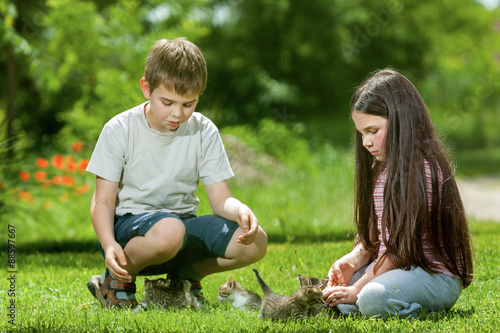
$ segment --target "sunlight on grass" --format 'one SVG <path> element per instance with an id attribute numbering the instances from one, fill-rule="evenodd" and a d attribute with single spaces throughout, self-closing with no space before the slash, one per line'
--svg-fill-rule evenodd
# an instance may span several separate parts
<path id="1" fill-rule="evenodd" d="M 86 288 L 86 282 L 90 276 L 101 273 L 104 267 L 101 256 L 97 251 L 19 254 L 18 287 L 16 298 L 18 304 L 16 326 L 20 331 L 35 327 L 37 331 L 152 332 L 304 332 L 319 331 L 323 332 L 360 331 L 379 331 L 383 332 L 404 331 L 432 332 L 436 331 L 461 332 L 472 330 L 479 332 L 492 332 L 500 325 L 500 303 L 497 299 L 500 295 L 500 260 L 497 255 L 500 244 L 500 225 L 493 223 L 473 223 L 475 245 L 478 249 L 475 279 L 470 287 L 466 289 L 452 310 L 412 321 L 394 319 L 388 320 L 366 319 L 356 316 L 333 320 L 323 316 L 299 322 L 276 323 L 258 320 L 256 312 L 245 312 L 217 302 L 218 286 L 229 279 L 235 279 L 248 289 L 262 294 L 250 267 L 207 277 L 203 282 L 203 290 L 209 304 L 203 309 L 198 311 L 150 311 L 134 314 L 126 310 L 103 310 Z M 266 258 L 252 266 L 258 270 L 275 293 L 290 296 L 298 287 L 297 274 L 317 276 L 325 276 L 333 261 L 351 249 L 352 241 L 337 242 L 311 242 L 307 244 L 270 244 Z M 138 277 L 138 298 L 142 300 L 143 278 Z M 2 324 L 6 322 L 4 308 L 1 313 Z M 5 293 L 1 291 L 2 299 L 6 298 Z"/>

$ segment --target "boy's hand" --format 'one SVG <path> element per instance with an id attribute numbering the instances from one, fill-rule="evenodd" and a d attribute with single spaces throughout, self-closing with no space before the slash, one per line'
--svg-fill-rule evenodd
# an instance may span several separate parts
<path id="1" fill-rule="evenodd" d="M 121 282 L 132 282 L 132 278 L 126 270 L 122 268 L 127 265 L 126 257 L 123 250 L 120 245 L 117 243 L 107 247 L 105 250 L 105 258 L 106 266 L 109 271 L 113 277 L 117 280 Z"/>
<path id="2" fill-rule="evenodd" d="M 236 222 L 241 228 L 243 230 L 243 234 L 239 236 L 237 242 L 246 245 L 253 243 L 258 233 L 258 221 L 255 215 L 249 207 L 233 197 L 226 180 L 205 186 L 208 198 L 214 214 Z"/>
<path id="3" fill-rule="evenodd" d="M 258 221 L 256 217 L 250 208 L 244 204 L 240 204 L 237 209 L 236 214 L 236 221 L 245 233 L 239 236 L 237 242 L 247 245 L 253 243 L 257 235 L 258 227 Z"/>

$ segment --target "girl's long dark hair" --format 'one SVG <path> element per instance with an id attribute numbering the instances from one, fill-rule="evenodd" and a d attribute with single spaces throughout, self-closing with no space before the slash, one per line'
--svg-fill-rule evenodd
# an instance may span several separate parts
<path id="1" fill-rule="evenodd" d="M 383 117 L 388 119 L 386 143 L 386 162 L 376 161 L 363 145 L 361 134 L 356 131 L 355 144 L 356 167 L 355 174 L 355 221 L 358 232 L 358 241 L 363 243 L 367 250 L 375 254 L 379 246 L 377 224 L 373 200 L 374 183 L 380 173 L 387 167 L 387 175 L 384 193 L 384 210 L 382 220 L 382 230 L 390 230 L 390 237 L 384 240 L 387 250 L 385 254 L 397 268 L 408 269 L 412 266 L 419 266 L 429 272 L 435 272 L 433 265 L 426 259 L 422 245 L 422 238 L 426 233 L 435 257 L 446 266 L 448 270 L 462 280 L 465 288 L 471 283 L 473 274 L 473 260 L 471 239 L 464 209 L 447 151 L 438 136 L 433 126 L 427 109 L 417 89 L 406 77 L 391 69 L 386 69 L 377 72 L 363 83 L 356 91 L 351 100 L 351 113 L 355 111 Z M 432 201 L 429 208 L 424 162 L 424 158 L 428 161 L 431 171 L 432 187 Z M 438 174 L 440 168 L 444 182 L 440 201 Z"/>

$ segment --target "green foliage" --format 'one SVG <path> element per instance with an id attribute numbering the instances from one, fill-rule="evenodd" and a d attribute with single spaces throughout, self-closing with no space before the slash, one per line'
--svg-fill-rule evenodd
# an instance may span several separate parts
<path id="1" fill-rule="evenodd" d="M 224 129 L 223 133 L 232 134 L 240 138 L 253 148 L 276 158 L 277 163 L 263 170 L 271 180 L 263 183 L 238 185 L 233 182 L 246 175 L 236 173 L 235 180 L 230 180 L 235 196 L 252 207 L 270 238 L 276 240 L 292 240 L 301 241 L 308 237 L 313 236 L 319 239 L 347 239 L 352 219 L 352 187 L 353 171 L 351 167 L 350 154 L 325 142 L 318 142 L 312 147 L 300 134 L 300 125 L 289 128 L 284 124 L 264 119 L 253 131 L 247 126 L 239 126 Z"/>
<path id="2" fill-rule="evenodd" d="M 1 167 L 0 182 L 0 207 L 2 214 L 2 221 L 20 221 L 19 227 L 31 232 L 22 239 L 23 244 L 42 239 L 53 241 L 88 239 L 93 232 L 88 213 L 91 191 L 95 177 L 85 172 L 88 162 L 83 153 L 83 142 L 76 142 L 63 153 L 43 157 L 30 155 L 21 163 Z"/>
<path id="3" fill-rule="evenodd" d="M 59 150 L 67 141 L 80 140 L 92 146 L 104 123 L 114 115 L 144 101 L 139 85 L 146 55 L 156 39 L 184 36 L 199 45 L 207 59 L 209 75 L 208 85 L 198 109 L 207 114 L 221 127 L 243 123 L 257 126 L 264 118 L 301 123 L 308 137 L 318 136 L 345 145 L 349 143 L 347 109 L 353 87 L 375 69 L 391 66 L 401 71 L 414 81 L 435 116 L 436 122 L 448 136 L 450 144 L 458 149 L 499 146 L 500 138 L 496 129 L 499 125 L 499 64 L 495 57 L 500 41 L 496 25 L 499 10 L 489 11 L 473 0 L 421 1 L 390 0 L 374 1 L 287 0 L 221 1 L 187 0 L 166 3 L 159 0 L 79 1 L 61 0 L 11 2 L 0 0 L 0 12 L 3 19 L 0 28 L 0 65 L 14 68 L 15 82 L 10 82 L 16 89 L 14 130 L 31 148 L 38 149 L 52 143 Z M 0 110 L 7 111 L 1 105 L 12 102 L 0 96 Z M 14 53 L 15 65 L 8 63 L 10 49 Z M 0 80 L 0 88 L 6 89 L 6 80 Z"/>
<path id="4" fill-rule="evenodd" d="M 500 150 L 497 148 L 489 148 L 491 149 L 473 150 L 464 150 L 456 153 L 457 168 L 460 174 L 467 176 L 478 176 L 486 174 L 493 175 L 498 174 L 500 162 Z"/>
<path id="5" fill-rule="evenodd" d="M 223 132 L 233 134 L 240 138 L 252 147 L 260 151 L 275 157 L 280 160 L 287 160 L 292 159 L 298 161 L 303 160 L 300 155 L 309 155 L 309 144 L 302 136 L 300 124 L 296 124 L 290 129 L 285 124 L 268 119 L 263 119 L 254 130 L 249 126 L 240 126 L 223 128 Z"/>

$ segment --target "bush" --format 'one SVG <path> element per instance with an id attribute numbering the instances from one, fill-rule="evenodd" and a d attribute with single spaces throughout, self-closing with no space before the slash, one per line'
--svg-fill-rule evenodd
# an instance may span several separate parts
<path id="1" fill-rule="evenodd" d="M 75 239 L 89 237 L 92 226 L 89 222 L 89 213 L 90 194 L 93 188 L 93 177 L 85 171 L 89 161 L 80 155 L 84 147 L 82 142 L 74 142 L 68 149 L 68 154 L 57 153 L 47 158 L 32 156 L 25 158 L 23 164 L 16 170 L 11 172 L 16 177 L 2 177 L 0 184 L 5 213 L 8 220 L 31 232 L 23 236 L 23 242 L 41 239 L 48 240 Z"/>

